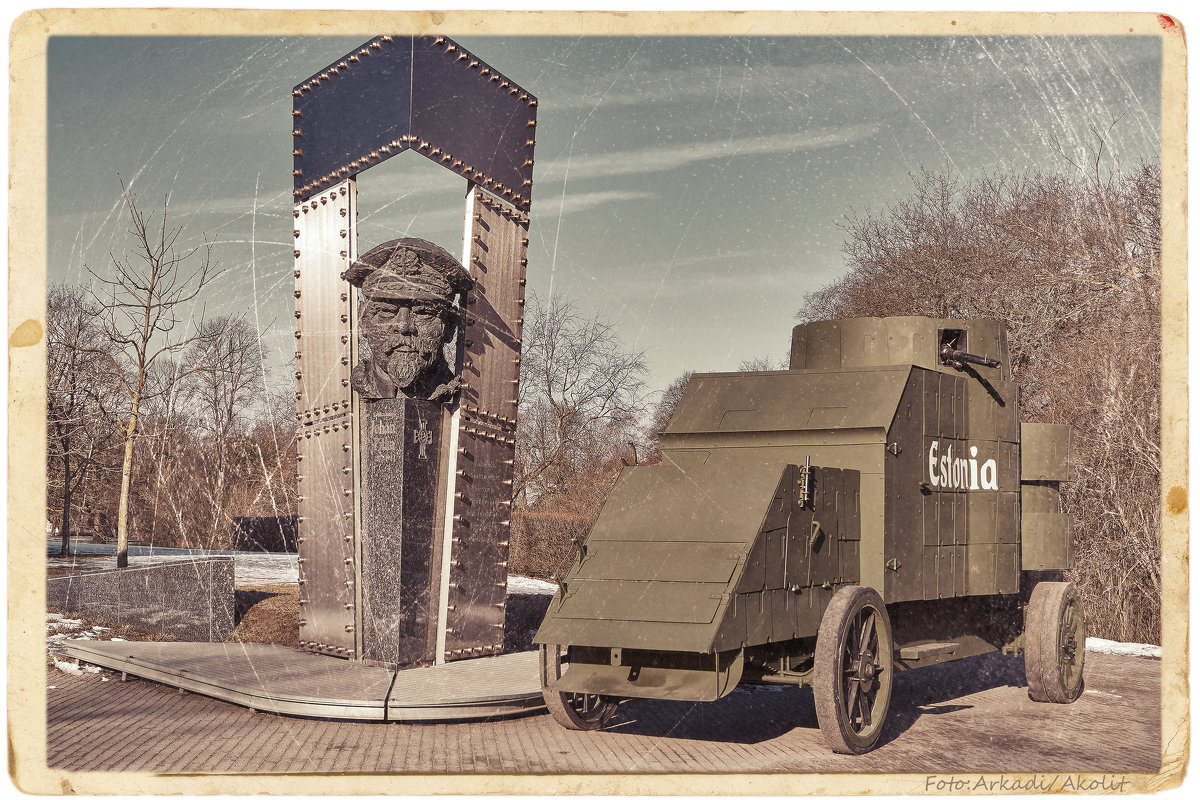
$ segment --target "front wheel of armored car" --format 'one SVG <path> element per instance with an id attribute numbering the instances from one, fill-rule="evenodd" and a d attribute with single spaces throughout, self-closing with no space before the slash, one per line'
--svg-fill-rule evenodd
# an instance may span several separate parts
<path id="1" fill-rule="evenodd" d="M 813 690 L 818 724 L 829 746 L 835 753 L 861 754 L 873 749 L 882 732 L 892 691 L 893 642 L 890 621 L 883 602 L 877 592 L 869 587 L 853 586 L 839 589 L 826 608 L 818 631 L 813 674 Z"/>
<path id="2" fill-rule="evenodd" d="M 1040 702 L 1071 703 L 1081 695 L 1083 688 L 1083 674 L 1085 651 L 1085 621 L 1081 603 L 1073 584 L 1066 582 L 1041 582 L 1034 586 L 1026 612 L 1025 650 L 1025 671 L 1031 699 Z"/>
<path id="3" fill-rule="evenodd" d="M 555 691 L 546 687 L 559 678 L 569 663 L 563 660 L 566 648 L 561 645 L 541 645 L 541 683 L 543 695 L 547 709 L 554 720 L 565 728 L 573 730 L 597 730 L 603 727 L 615 713 L 618 701 L 605 695 Z"/>

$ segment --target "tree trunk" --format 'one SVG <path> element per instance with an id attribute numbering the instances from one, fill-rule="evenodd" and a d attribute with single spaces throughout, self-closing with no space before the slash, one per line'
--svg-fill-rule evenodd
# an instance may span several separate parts
<path id="1" fill-rule="evenodd" d="M 128 522 L 129 496 L 137 421 L 138 407 L 138 398 L 135 396 L 130 412 L 130 416 L 125 433 L 125 446 L 122 470 L 122 475 L 117 524 L 117 539 L 116 562 L 117 568 L 123 568 L 128 566 Z"/>
<path id="2" fill-rule="evenodd" d="M 207 547 L 211 549 L 219 549 L 218 544 L 222 513 L 225 507 L 226 499 L 224 460 L 220 452 L 222 445 L 218 442 L 218 466 L 216 487 L 214 493 L 213 507 Z"/>
<path id="3" fill-rule="evenodd" d="M 70 445 L 68 437 L 63 457 L 63 466 L 64 474 L 62 498 L 63 506 L 62 511 L 60 556 L 69 556 L 70 520 L 70 515 L 69 511 L 71 502 L 70 469 L 69 449 Z"/>

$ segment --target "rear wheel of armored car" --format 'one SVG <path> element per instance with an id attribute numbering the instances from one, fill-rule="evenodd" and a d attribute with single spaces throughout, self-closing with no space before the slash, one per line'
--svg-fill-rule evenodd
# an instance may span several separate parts
<path id="1" fill-rule="evenodd" d="M 1041 582 L 1034 586 L 1026 612 L 1025 650 L 1025 670 L 1030 695 L 1033 700 L 1041 702 L 1071 703 L 1082 694 L 1085 650 L 1085 621 L 1081 603 L 1073 584 L 1066 582 Z"/>
<path id="2" fill-rule="evenodd" d="M 873 589 L 866 587 L 842 587 L 834 596 L 825 610 L 817 637 L 813 676 L 813 691 L 819 727 L 833 752 L 848 754 L 862 754 L 873 748 L 881 735 L 889 705 L 892 686 L 893 642 L 890 621 L 881 598 Z"/>
<path id="3" fill-rule="evenodd" d="M 569 665 L 563 658 L 566 648 L 561 645 L 541 645 L 541 683 L 544 700 L 551 717 L 563 727 L 574 730 L 597 730 L 604 726 L 614 714 L 618 704 L 617 700 L 607 696 L 594 694 L 553 691 L 546 686 L 558 679 Z"/>

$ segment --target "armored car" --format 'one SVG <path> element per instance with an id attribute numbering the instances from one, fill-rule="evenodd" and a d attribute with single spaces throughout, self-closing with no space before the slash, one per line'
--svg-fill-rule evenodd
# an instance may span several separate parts
<path id="1" fill-rule="evenodd" d="M 1081 604 L 1073 586 L 1062 578 L 1073 557 L 1071 518 L 1060 512 L 1059 483 L 1070 477 L 1071 434 L 1067 426 L 1022 423 L 1002 322 L 903 317 L 813 322 L 794 328 L 788 371 L 695 374 L 662 438 L 662 463 L 624 468 L 554 597 L 535 639 L 541 649 L 541 683 L 551 716 L 569 729 L 597 729 L 607 722 L 623 697 L 715 702 L 741 684 L 811 685 L 820 729 L 833 751 L 857 755 L 874 747 L 883 731 L 896 672 L 995 651 L 1024 656 L 1030 697 L 1041 702 L 1070 703 L 1081 694 L 1085 635 Z"/>

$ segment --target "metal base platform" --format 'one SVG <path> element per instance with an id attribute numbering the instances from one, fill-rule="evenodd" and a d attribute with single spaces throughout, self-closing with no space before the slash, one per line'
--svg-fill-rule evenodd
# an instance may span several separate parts
<path id="1" fill-rule="evenodd" d="M 459 661 L 432 667 L 394 671 L 272 645 L 222 643 L 142 642 L 72 642 L 66 643 L 66 655 L 89 663 L 263 711 L 294 716 L 351 720 L 426 722 L 505 717 L 529 712 L 543 706 L 538 669 L 538 654 L 531 651 Z"/>

